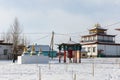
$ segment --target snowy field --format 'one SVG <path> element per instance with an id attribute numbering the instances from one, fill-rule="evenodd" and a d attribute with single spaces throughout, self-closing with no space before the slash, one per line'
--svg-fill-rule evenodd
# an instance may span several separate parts
<path id="1" fill-rule="evenodd" d="M 82 59 L 82 63 L 81 64 L 69 63 L 63 64 L 65 63 L 58 64 L 58 62 L 56 58 L 55 60 L 50 62 L 50 64 L 22 64 L 12 63 L 12 61 L 0 61 L 0 80 L 120 80 L 120 59 L 118 58 L 96 58 L 92 59 Z"/>

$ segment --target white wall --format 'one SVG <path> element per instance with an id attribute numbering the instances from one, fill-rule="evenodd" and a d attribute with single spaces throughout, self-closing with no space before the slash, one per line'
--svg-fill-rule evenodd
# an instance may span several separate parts
<path id="1" fill-rule="evenodd" d="M 84 50 L 88 52 L 88 57 L 89 56 L 92 55 L 95 55 L 96 57 L 97 53 L 97 45 L 95 44 L 93 45 L 85 45 L 81 46 L 86 49 Z M 94 51 L 96 52 L 93 52 L 93 48 L 94 46 L 96 50 Z M 89 53 L 88 50 L 88 46 L 90 48 L 90 52 Z"/>
<path id="2" fill-rule="evenodd" d="M 97 55 L 99 53 L 97 51 L 99 50 L 103 50 L 103 53 L 106 55 L 114 56 L 118 56 L 119 55 L 120 57 L 120 45 L 106 45 L 98 44 L 100 45 L 94 44 L 92 45 L 84 45 L 81 47 L 85 48 L 85 51 L 88 51 L 88 47 L 90 47 L 90 52 L 88 52 L 89 57 L 91 55 Z M 95 47 L 96 47 L 96 50 L 95 51 L 97 52 L 93 52 L 92 48 Z"/>
<path id="3" fill-rule="evenodd" d="M 97 36 L 92 36 L 95 38 L 92 40 L 97 40 Z"/>
<path id="4" fill-rule="evenodd" d="M 116 55 L 120 55 L 120 46 L 118 45 L 98 45 L 98 49 L 101 49 L 105 51 L 103 51 L 105 55 L 111 55 L 115 56 Z"/>
<path id="5" fill-rule="evenodd" d="M 10 59 L 12 51 L 12 46 L 10 45 L 0 45 L 0 59 L 8 59 L 8 55 Z M 9 51 L 7 53 L 9 54 L 5 55 L 4 54 L 4 49 L 7 49 Z"/>
<path id="6" fill-rule="evenodd" d="M 11 45 L 0 45 L 0 54 L 4 54 L 4 49 L 7 49 L 9 54 L 10 53 L 12 52 L 12 48 Z"/>
<path id="7" fill-rule="evenodd" d="M 44 64 L 49 62 L 49 57 L 47 56 L 39 55 L 41 56 L 34 55 L 32 56 L 26 55 L 22 56 L 18 56 L 18 64 Z"/>

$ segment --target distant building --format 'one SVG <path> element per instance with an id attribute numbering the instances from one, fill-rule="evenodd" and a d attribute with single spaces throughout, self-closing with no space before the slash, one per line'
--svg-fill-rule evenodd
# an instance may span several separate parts
<path id="1" fill-rule="evenodd" d="M 112 56 L 120 56 L 120 44 L 116 43 L 115 42 L 115 35 L 111 35 L 107 34 L 107 29 L 102 28 L 100 25 L 101 24 L 96 24 L 95 27 L 89 30 L 89 34 L 87 35 L 82 36 L 81 39 L 82 48 L 84 48 L 87 52 L 88 56 L 107 56 L 105 57 Z"/>
<path id="2" fill-rule="evenodd" d="M 51 56 L 56 57 L 57 55 L 57 51 L 53 50 L 53 52 L 50 47 L 48 46 L 50 45 L 35 45 L 34 48 L 35 46 L 35 51 L 37 55 L 40 51 L 42 55 L 47 56 L 53 57 Z M 29 45 L 28 48 L 29 50 L 27 51 L 31 52 L 32 45 Z"/>
<path id="3" fill-rule="evenodd" d="M 4 43 L 4 40 L 0 40 L 0 60 L 4 60 L 2 59 L 7 60 L 12 59 L 12 45 L 14 44 L 8 43 Z"/>

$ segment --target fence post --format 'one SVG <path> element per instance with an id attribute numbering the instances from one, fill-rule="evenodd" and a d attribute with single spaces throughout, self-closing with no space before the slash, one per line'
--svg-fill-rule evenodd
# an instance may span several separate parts
<path id="1" fill-rule="evenodd" d="M 49 63 L 49 71 L 51 68 L 51 63 Z"/>
<path id="2" fill-rule="evenodd" d="M 68 70 L 68 63 L 66 63 L 66 73 Z"/>
<path id="3" fill-rule="evenodd" d="M 39 70 L 39 80 L 43 80 L 41 78 L 41 68 L 42 67 L 38 66 Z"/>
<path id="4" fill-rule="evenodd" d="M 72 80 L 76 80 L 76 72 L 74 75 L 74 79 Z"/>
<path id="5" fill-rule="evenodd" d="M 94 71 L 95 73 L 94 66 L 94 62 L 93 60 L 92 67 L 92 74 L 94 77 Z"/>

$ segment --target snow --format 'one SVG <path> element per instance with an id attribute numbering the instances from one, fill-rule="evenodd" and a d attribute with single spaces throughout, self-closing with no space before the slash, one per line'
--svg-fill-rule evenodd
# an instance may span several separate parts
<path id="1" fill-rule="evenodd" d="M 22 64 L 12 63 L 12 61 L 0 61 L 0 80 L 120 80 L 120 59 L 118 58 L 96 58 L 92 59 L 88 58 L 90 59 L 82 59 L 82 63 L 60 63 L 59 65 L 58 60 L 58 59 L 51 60 L 49 64 Z"/>

